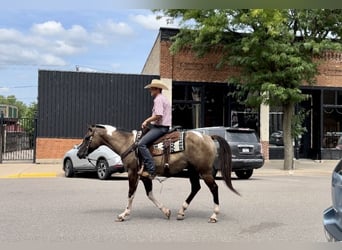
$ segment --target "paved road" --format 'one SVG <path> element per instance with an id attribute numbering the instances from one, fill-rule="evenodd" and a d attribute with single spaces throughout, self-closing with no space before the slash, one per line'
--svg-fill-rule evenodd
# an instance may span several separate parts
<path id="1" fill-rule="evenodd" d="M 189 208 L 184 221 L 176 221 L 176 213 L 189 191 L 188 179 L 172 178 L 161 184 L 154 181 L 156 197 L 164 202 L 173 212 L 170 220 L 165 219 L 159 210 L 145 197 L 143 186 L 139 186 L 134 203 L 132 215 L 128 221 L 122 223 L 114 222 L 116 215 L 122 211 L 126 205 L 127 187 L 127 179 L 120 177 L 106 181 L 101 181 L 88 176 L 84 177 L 69 179 L 63 177 L 35 179 L 0 179 L 1 212 L 0 221 L 0 242 L 22 242 L 31 241 L 54 242 L 204 242 L 270 242 L 274 241 L 291 242 L 325 242 L 322 224 L 322 211 L 331 204 L 330 191 L 330 175 L 324 174 L 317 174 L 308 176 L 274 175 L 255 176 L 246 181 L 234 180 L 233 183 L 243 196 L 239 197 L 230 192 L 224 185 L 222 181 L 218 180 L 221 203 L 221 212 L 218 223 L 214 224 L 207 223 L 207 219 L 211 215 L 213 206 L 211 196 L 206 186 L 202 184 L 202 188 Z"/>

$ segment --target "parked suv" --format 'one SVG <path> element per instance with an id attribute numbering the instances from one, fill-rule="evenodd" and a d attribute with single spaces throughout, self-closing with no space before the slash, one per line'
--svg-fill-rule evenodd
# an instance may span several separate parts
<path id="1" fill-rule="evenodd" d="M 323 214 L 323 222 L 325 234 L 328 241 L 333 242 L 338 241 L 342 241 L 342 160 L 340 160 L 336 166 L 332 174 L 331 183 L 331 188 L 332 206 L 326 209 Z"/>
<path id="2" fill-rule="evenodd" d="M 226 139 L 231 148 L 232 156 L 232 169 L 235 173 L 238 178 L 243 179 L 249 179 L 252 175 L 254 169 L 261 168 L 264 164 L 264 158 L 261 151 L 261 145 L 258 138 L 255 133 L 255 130 L 246 128 L 215 127 L 206 127 L 202 128 L 193 129 L 207 135 L 218 135 Z M 215 160 L 213 174 L 215 177 L 219 169 L 218 160 Z M 216 145 L 218 146 L 218 142 Z"/>

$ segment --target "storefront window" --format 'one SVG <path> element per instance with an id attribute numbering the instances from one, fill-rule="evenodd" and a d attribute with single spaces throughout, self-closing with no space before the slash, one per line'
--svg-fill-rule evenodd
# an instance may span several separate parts
<path id="1" fill-rule="evenodd" d="M 342 105 L 342 91 L 337 91 L 337 103 L 335 104 L 339 105 Z"/>
<path id="2" fill-rule="evenodd" d="M 328 90 L 324 90 L 323 93 L 323 135 L 322 148 L 339 148 L 338 142 L 342 135 L 342 91 Z"/>
<path id="3" fill-rule="evenodd" d="M 269 139 L 270 144 L 274 145 L 275 146 L 282 146 L 284 145 L 283 138 L 283 131 L 282 126 L 283 114 L 282 107 L 272 107 L 270 108 L 269 119 L 269 130 L 270 134 Z"/>
<path id="4" fill-rule="evenodd" d="M 342 122 L 342 108 L 323 107 L 323 112 L 323 148 L 335 148 L 339 145 L 337 144 L 339 139 L 342 135 L 341 120 Z"/>
<path id="5" fill-rule="evenodd" d="M 200 127 L 201 111 L 201 104 L 202 86 L 195 86 L 188 84 L 182 85 L 173 85 L 173 125 L 181 125 L 184 129 L 188 129 Z"/>
<path id="6" fill-rule="evenodd" d="M 324 104 L 328 104 L 335 105 L 335 91 L 331 90 L 324 90 L 323 97 L 323 102 Z"/>

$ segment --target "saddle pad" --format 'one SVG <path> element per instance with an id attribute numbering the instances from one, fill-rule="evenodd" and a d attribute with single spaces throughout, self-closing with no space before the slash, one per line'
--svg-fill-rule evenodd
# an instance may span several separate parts
<path id="1" fill-rule="evenodd" d="M 171 145 L 169 146 L 170 152 L 168 153 L 175 153 L 180 152 L 185 150 L 185 143 L 184 138 L 185 132 L 180 132 L 179 134 L 179 138 L 176 140 L 166 139 L 158 143 L 154 144 L 153 143 L 152 150 L 153 155 L 156 155 L 163 154 L 165 147 L 167 147 L 167 145 Z"/>

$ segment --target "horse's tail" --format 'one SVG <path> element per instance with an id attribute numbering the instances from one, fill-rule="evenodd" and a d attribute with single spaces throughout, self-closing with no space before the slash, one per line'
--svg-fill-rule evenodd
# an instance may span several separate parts
<path id="1" fill-rule="evenodd" d="M 231 161 L 232 155 L 231 150 L 229 145 L 225 139 L 217 135 L 211 135 L 212 139 L 217 141 L 219 143 L 218 156 L 221 172 L 222 177 L 229 189 L 238 195 L 240 195 L 240 193 L 234 189 L 234 188 L 231 181 L 232 163 L 232 159 Z"/>

